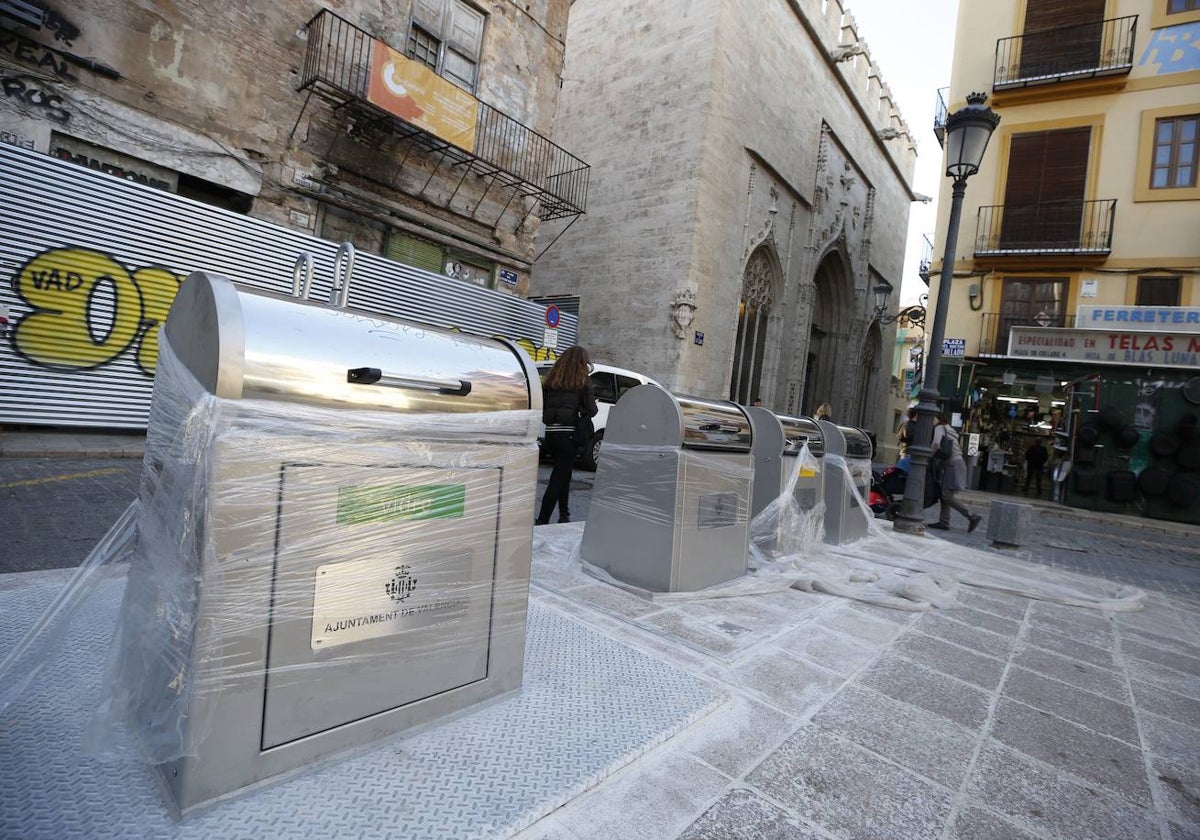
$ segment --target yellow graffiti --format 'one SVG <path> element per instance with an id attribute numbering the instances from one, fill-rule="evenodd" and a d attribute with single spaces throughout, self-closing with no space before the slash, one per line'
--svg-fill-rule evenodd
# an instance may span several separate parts
<path id="1" fill-rule="evenodd" d="M 17 274 L 14 291 L 33 309 L 14 326 L 12 340 L 16 351 L 33 364 L 60 370 L 85 370 L 108 364 L 135 345 L 136 363 L 145 375 L 152 377 L 157 359 L 157 331 L 179 287 L 179 277 L 166 269 L 153 267 L 131 272 L 108 255 L 93 250 L 68 248 L 47 251 L 30 260 Z"/>
<path id="2" fill-rule="evenodd" d="M 11 333 L 14 350 L 30 363 L 52 369 L 70 371 L 88 370 L 108 364 L 132 349 L 137 367 L 147 376 L 153 377 L 159 352 L 158 328 L 166 319 L 182 278 L 165 267 L 149 266 L 132 271 L 101 251 L 78 248 L 62 248 L 45 251 L 24 264 L 14 280 L 14 291 L 33 310 L 18 319 Z M 514 340 L 535 362 L 554 361 L 559 355 L 555 350 L 535 344 L 529 337 Z"/>
<path id="3" fill-rule="evenodd" d="M 515 339 L 515 343 L 531 357 L 534 362 L 551 361 L 555 361 L 559 354 L 554 350 L 546 347 L 535 345 L 531 339 L 527 338 Z"/>
<path id="4" fill-rule="evenodd" d="M 159 348 L 158 339 L 159 327 L 165 320 L 180 286 L 179 277 L 163 268 L 142 268 L 133 273 L 133 278 L 142 294 L 143 312 L 142 319 L 144 331 L 137 353 L 137 364 L 145 374 L 153 376 L 156 366 Z"/>

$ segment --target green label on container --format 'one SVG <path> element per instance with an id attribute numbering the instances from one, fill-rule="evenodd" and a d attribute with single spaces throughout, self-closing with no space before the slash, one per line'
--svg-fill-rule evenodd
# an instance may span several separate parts
<path id="1" fill-rule="evenodd" d="M 339 488 L 337 524 L 358 524 L 403 521 L 414 521 L 461 518 L 464 514 L 466 485 L 393 485 Z"/>

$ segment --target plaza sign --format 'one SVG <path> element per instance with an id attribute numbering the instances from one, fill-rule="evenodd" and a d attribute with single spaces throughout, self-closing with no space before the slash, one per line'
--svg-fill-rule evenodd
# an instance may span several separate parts
<path id="1" fill-rule="evenodd" d="M 1018 358 L 1175 368 L 1200 368 L 1200 334 L 1147 331 L 1014 327 L 1010 331 L 1008 357 Z"/>
<path id="2" fill-rule="evenodd" d="M 1115 306 L 1097 305 L 1080 305 L 1077 310 L 1076 327 L 1084 329 L 1166 329 L 1187 333 L 1200 333 L 1200 307 Z"/>

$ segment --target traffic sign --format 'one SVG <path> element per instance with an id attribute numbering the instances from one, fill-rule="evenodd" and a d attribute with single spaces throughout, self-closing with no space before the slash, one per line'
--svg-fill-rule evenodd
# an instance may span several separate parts
<path id="1" fill-rule="evenodd" d="M 560 311 L 558 307 L 552 304 L 546 307 L 545 316 L 545 321 L 548 328 L 555 329 L 558 327 L 560 319 Z"/>

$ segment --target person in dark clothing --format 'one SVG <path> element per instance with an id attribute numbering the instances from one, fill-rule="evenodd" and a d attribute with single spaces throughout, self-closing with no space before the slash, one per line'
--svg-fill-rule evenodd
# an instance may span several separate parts
<path id="1" fill-rule="evenodd" d="M 545 446 L 553 460 L 553 467 L 535 524 L 548 525 L 550 516 L 558 506 L 560 523 L 569 522 L 569 494 L 571 477 L 577 450 L 573 435 L 577 421 L 582 417 L 591 418 L 597 414 L 598 408 L 590 379 L 591 365 L 587 351 L 578 345 L 567 349 L 551 368 L 543 383 L 543 421 L 546 426 Z"/>
<path id="2" fill-rule="evenodd" d="M 906 419 L 899 430 L 898 437 L 899 451 L 901 456 L 907 454 L 909 448 L 914 441 L 916 429 L 918 412 L 915 406 L 907 410 Z"/>
<path id="3" fill-rule="evenodd" d="M 1026 450 L 1025 454 L 1026 468 L 1024 491 L 1028 493 L 1031 479 L 1036 479 L 1036 492 L 1039 497 L 1042 492 L 1042 475 L 1048 459 L 1048 451 L 1040 440 L 1035 440 Z"/>

